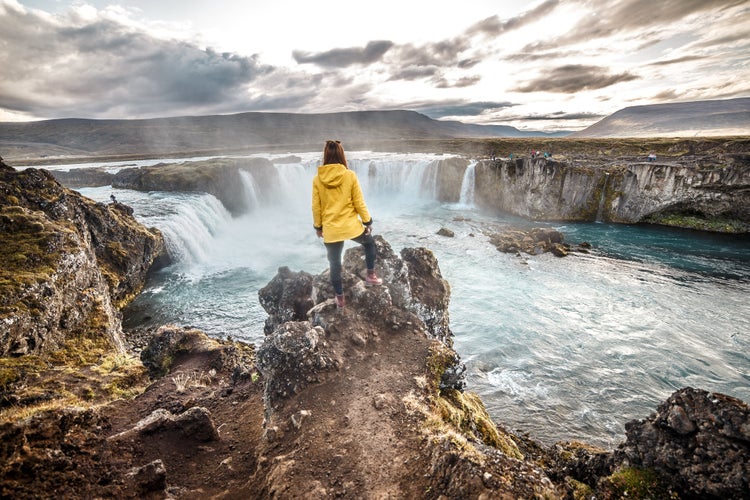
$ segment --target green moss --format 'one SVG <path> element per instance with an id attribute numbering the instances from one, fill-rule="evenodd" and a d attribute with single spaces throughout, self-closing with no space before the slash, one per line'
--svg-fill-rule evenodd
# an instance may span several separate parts
<path id="1" fill-rule="evenodd" d="M 511 457 L 521 459 L 523 455 L 510 437 L 499 430 L 492 420 L 478 395 L 472 393 L 459 391 L 455 389 L 440 389 L 441 379 L 446 369 L 455 365 L 458 361 L 456 352 L 437 341 L 430 346 L 430 354 L 427 360 L 427 389 L 435 395 L 432 399 L 437 420 L 443 425 L 447 425 L 459 434 L 494 447 Z"/>
<path id="2" fill-rule="evenodd" d="M 633 468 L 627 468 L 610 475 L 605 481 L 604 486 L 609 494 L 606 498 L 659 499 L 674 499 L 678 498 L 677 494 L 669 488 L 669 483 L 655 471 L 653 469 Z"/>
<path id="3" fill-rule="evenodd" d="M 474 439 L 501 450 L 507 456 L 518 459 L 523 459 L 523 455 L 510 437 L 500 432 L 491 419 L 478 395 L 453 389 L 444 389 L 436 402 L 442 419 L 464 434 Z"/>
<path id="4" fill-rule="evenodd" d="M 717 217 L 713 218 L 707 217 L 703 217 L 693 214 L 667 213 L 662 213 L 658 214 L 653 214 L 644 219 L 643 222 L 668 226 L 705 231 L 728 233 L 743 233 L 750 232 L 750 225 L 746 222 L 740 220 Z"/>
<path id="5" fill-rule="evenodd" d="M 69 233 L 48 222 L 43 212 L 33 212 L 17 207 L 1 207 L 0 212 L 0 237 L 4 243 L 0 247 L 0 297 L 10 300 L 26 287 L 49 279 L 60 260 L 61 251 L 67 249 Z"/>
<path id="6" fill-rule="evenodd" d="M 455 352 L 440 342 L 436 341 L 429 347 L 429 356 L 427 360 L 428 380 L 430 386 L 434 391 L 439 389 L 442 377 L 448 367 L 454 366 L 457 360 L 457 356 Z"/>
<path id="7" fill-rule="evenodd" d="M 569 477 L 566 478 L 566 483 L 568 487 L 572 493 L 572 498 L 575 500 L 587 500 L 595 497 L 595 493 L 593 489 L 586 484 Z"/>

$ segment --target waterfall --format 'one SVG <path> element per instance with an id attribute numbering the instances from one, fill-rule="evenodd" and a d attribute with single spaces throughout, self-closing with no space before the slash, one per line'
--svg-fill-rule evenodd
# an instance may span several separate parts
<path id="1" fill-rule="evenodd" d="M 464 173 L 461 188 L 459 204 L 465 206 L 475 206 L 475 169 L 477 162 L 473 160 L 467 167 Z"/>
<path id="2" fill-rule="evenodd" d="M 248 209 L 251 211 L 255 209 L 259 206 L 258 189 L 257 183 L 251 173 L 244 170 L 240 170 L 240 177 L 242 181 L 246 198 L 248 201 Z"/>
<path id="3" fill-rule="evenodd" d="M 275 166 L 279 181 L 277 186 L 269 187 L 272 195 L 274 205 L 282 205 L 297 211 L 309 209 L 311 196 L 311 189 L 313 173 L 300 164 L 279 164 Z"/>
<path id="4" fill-rule="evenodd" d="M 602 218 L 605 201 L 607 189 L 609 178 L 609 173 L 605 171 L 605 179 L 601 194 L 597 211 L 595 219 L 595 222 L 602 222 Z"/>
<path id="5" fill-rule="evenodd" d="M 416 160 L 402 159 L 404 160 L 356 160 L 350 161 L 350 168 L 356 172 L 364 193 L 366 197 L 371 196 L 379 198 L 400 199 L 409 201 L 420 200 L 434 200 L 436 196 L 438 165 L 437 161 L 420 159 Z"/>
<path id="6" fill-rule="evenodd" d="M 198 195 L 181 194 L 173 196 L 171 209 L 158 216 L 142 218 L 147 224 L 159 227 L 164 235 L 169 254 L 175 262 L 188 265 L 204 261 L 207 257 L 214 243 L 215 235 L 231 221 L 232 217 L 219 200 L 212 195 L 204 194 Z"/>

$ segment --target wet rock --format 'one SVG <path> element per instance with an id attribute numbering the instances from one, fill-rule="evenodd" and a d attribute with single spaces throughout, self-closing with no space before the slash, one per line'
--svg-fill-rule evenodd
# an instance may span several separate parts
<path id="1" fill-rule="evenodd" d="M 699 498 L 747 498 L 750 490 L 750 407 L 740 400 L 724 395 L 691 388 L 685 388 L 676 392 L 657 408 L 657 412 L 648 418 L 626 424 L 626 441 L 616 452 L 617 462 L 628 466 L 651 468 L 670 480 L 674 489 L 683 493 L 680 497 Z"/>
<path id="2" fill-rule="evenodd" d="M 563 257 L 568 255 L 570 248 L 564 241 L 564 235 L 560 232 L 554 229 L 548 228 L 535 228 L 528 230 L 511 229 L 501 232 L 490 234 L 490 243 L 494 245 L 499 251 L 506 253 L 518 253 L 523 252 L 532 255 L 538 255 L 546 252 L 550 252 L 559 257 Z"/>
<path id="3" fill-rule="evenodd" d="M 444 227 L 442 227 L 436 234 L 441 236 L 450 237 L 454 237 L 455 235 L 454 231 Z"/>

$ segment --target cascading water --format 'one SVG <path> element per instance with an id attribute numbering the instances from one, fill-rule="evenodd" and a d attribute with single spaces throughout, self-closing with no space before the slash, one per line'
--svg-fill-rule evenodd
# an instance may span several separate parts
<path id="1" fill-rule="evenodd" d="M 590 241 L 595 249 L 590 255 L 577 254 L 561 259 L 546 255 L 522 258 L 497 252 L 482 231 L 484 225 L 507 221 L 475 210 L 470 204 L 471 164 L 464 176 L 461 204 L 451 206 L 437 202 L 437 155 L 404 155 L 349 152 L 350 168 L 356 171 L 375 222 L 374 231 L 384 236 L 397 253 L 402 247 L 426 247 L 433 251 L 452 290 L 450 314 L 456 349 L 467 364 L 469 389 L 481 395 L 493 418 L 507 426 L 528 431 L 543 442 L 576 439 L 609 447 L 623 438 L 625 421 L 646 416 L 675 389 L 689 385 L 750 400 L 750 305 L 750 246 L 747 239 L 646 227 L 605 224 L 569 224 L 558 227 L 570 242 Z M 163 230 L 176 263 L 152 275 L 146 289 L 125 312 L 124 324 L 129 327 L 172 323 L 195 326 L 216 337 L 231 336 L 253 342 L 261 342 L 266 315 L 256 296 L 282 265 L 316 274 L 327 268 L 324 246 L 312 230 L 310 187 L 321 155 L 309 153 L 299 163 L 277 165 L 274 185 L 263 185 L 251 173 L 243 174 L 250 212 L 234 219 L 211 194 L 147 193 L 116 189 L 117 200 L 132 206 L 139 221 Z M 111 188 L 93 188 L 80 190 L 97 201 L 108 202 Z M 457 235 L 450 239 L 435 234 L 446 225 Z"/>
<path id="2" fill-rule="evenodd" d="M 364 193 L 372 197 L 394 199 L 404 202 L 412 202 L 416 200 L 434 200 L 437 190 L 437 160 L 431 160 L 402 158 L 400 159 L 388 159 L 380 161 L 354 159 L 349 161 L 349 167 L 356 172 Z"/>
<path id="3" fill-rule="evenodd" d="M 475 170 L 477 162 L 473 160 L 467 167 L 464 174 L 462 182 L 459 203 L 459 205 L 471 207 L 475 205 Z"/>
<path id="4" fill-rule="evenodd" d="M 596 216 L 595 218 L 595 222 L 601 222 L 602 220 L 603 211 L 606 198 L 607 189 L 609 181 L 609 172 L 604 172 L 605 178 L 604 183 L 600 197 Z"/>

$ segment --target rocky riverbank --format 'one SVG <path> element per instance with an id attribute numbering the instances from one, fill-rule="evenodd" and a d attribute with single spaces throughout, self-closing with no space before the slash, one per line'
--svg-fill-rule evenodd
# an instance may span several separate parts
<path id="1" fill-rule="evenodd" d="M 452 348 L 449 314 L 450 289 L 432 252 L 424 248 L 405 248 L 398 254 L 378 236 L 378 269 L 387 285 L 374 288 L 364 287 L 362 249 L 349 249 L 343 261 L 347 308 L 337 310 L 326 272 L 317 275 L 281 268 L 258 296 L 268 315 L 265 340 L 258 346 L 211 338 L 193 329 L 167 325 L 152 333 L 138 359 L 117 344 L 123 338 L 116 311 L 142 286 L 145 270 L 162 255 L 158 233 L 138 226 L 125 206 L 97 205 L 61 187 L 43 171 L 16 172 L 1 166 L 0 203 L 3 241 L 37 245 L 2 252 L 3 285 L 14 293 L 3 297 L 0 337 L 9 346 L 0 358 L 0 437 L 0 496 L 19 498 L 482 498 L 748 498 L 750 470 L 750 408 L 740 400 L 687 387 L 676 392 L 647 419 L 629 423 L 623 443 L 616 450 L 602 450 L 580 443 L 560 443 L 548 448 L 491 420 L 478 396 L 464 390 L 461 359 Z M 29 328 L 12 329 L 22 314 L 47 326 L 24 337 Z M 86 319 L 62 321 L 82 311 L 100 311 Z M 89 276 L 83 284 L 94 283 L 78 292 L 77 274 Z M 68 273 L 71 261 L 88 264 Z M 23 308 L 33 297 L 35 308 Z M 103 276 L 93 280 L 97 267 Z"/>

